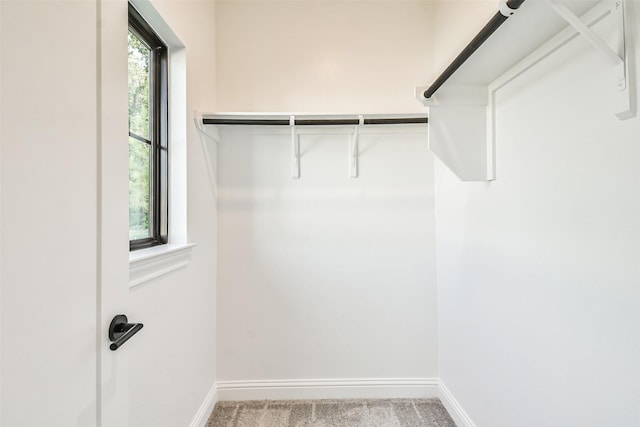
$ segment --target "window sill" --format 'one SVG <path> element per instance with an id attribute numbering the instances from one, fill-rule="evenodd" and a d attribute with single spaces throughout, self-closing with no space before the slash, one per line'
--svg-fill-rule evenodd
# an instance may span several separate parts
<path id="1" fill-rule="evenodd" d="M 130 252 L 129 259 L 129 287 L 132 288 L 168 274 L 176 270 L 186 267 L 190 261 L 192 248 L 197 244 L 167 244 L 146 249 Z"/>

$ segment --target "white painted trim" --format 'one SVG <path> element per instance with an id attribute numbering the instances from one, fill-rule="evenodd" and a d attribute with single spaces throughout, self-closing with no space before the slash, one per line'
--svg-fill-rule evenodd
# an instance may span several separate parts
<path id="1" fill-rule="evenodd" d="M 162 38 L 164 42 L 172 48 L 184 48 L 184 45 L 172 29 L 166 22 L 162 16 L 155 8 L 150 0 L 128 0 L 134 7 L 144 18 L 158 34 Z"/>
<path id="2" fill-rule="evenodd" d="M 438 396 L 438 378 L 372 378 L 370 379 L 336 379 L 290 380 L 238 381 L 218 381 L 217 386 L 219 400 L 280 400 L 360 398 L 430 398 Z"/>
<path id="3" fill-rule="evenodd" d="M 208 420 L 218 400 L 217 395 L 217 391 L 216 384 L 214 384 L 209 391 L 189 426 L 190 427 L 205 427 Z"/>
<path id="4" fill-rule="evenodd" d="M 440 379 L 438 382 L 438 396 L 447 411 L 458 427 L 476 427 L 475 424 L 451 392 Z"/>
<path id="5" fill-rule="evenodd" d="M 189 263 L 192 249 L 197 244 L 172 245 L 168 244 L 130 253 L 129 270 L 129 287 L 131 288 L 163 276 L 173 271 L 186 267 Z"/>

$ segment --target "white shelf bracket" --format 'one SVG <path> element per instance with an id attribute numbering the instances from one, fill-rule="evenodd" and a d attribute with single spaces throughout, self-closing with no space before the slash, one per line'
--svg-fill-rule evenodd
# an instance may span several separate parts
<path id="1" fill-rule="evenodd" d="M 300 174 L 300 149 L 299 138 L 296 131 L 295 122 L 295 116 L 291 115 L 290 118 L 291 138 L 292 142 L 292 179 L 299 179 L 301 175 Z"/>
<path id="2" fill-rule="evenodd" d="M 359 174 L 358 164 L 359 146 L 359 133 L 360 127 L 364 125 L 364 116 L 359 114 L 359 124 L 355 127 L 350 146 L 349 161 L 349 170 L 350 178 L 357 178 Z"/>
<path id="3" fill-rule="evenodd" d="M 207 169 L 210 184 L 214 194 L 217 194 L 216 170 L 210 152 L 207 140 L 214 142 L 216 145 L 220 143 L 220 136 L 217 127 L 212 126 L 214 135 L 208 132 L 203 123 L 203 115 L 195 110 L 194 112 L 194 123 L 200 137 L 201 146 Z M 213 157 L 214 161 L 215 157 Z"/>
<path id="4" fill-rule="evenodd" d="M 454 85 L 450 84 L 440 88 L 437 94 L 429 100 L 429 112 L 428 141 L 430 151 L 437 157 L 455 174 L 463 181 L 494 181 L 493 140 L 488 138 L 488 129 L 487 125 L 490 121 L 488 105 L 489 101 L 487 86 L 481 85 Z"/>
<path id="5" fill-rule="evenodd" d="M 553 0 L 549 0 L 549 4 L 555 12 L 565 20 L 612 65 L 615 82 L 615 89 L 617 93 L 615 97 L 615 115 L 622 120 L 627 119 L 635 115 L 627 79 L 629 75 L 628 51 L 630 42 L 629 31 L 630 23 L 626 21 L 625 12 L 625 0 L 616 0 L 612 2 L 609 14 L 615 29 L 615 39 L 613 47 L 608 43 L 565 6 L 557 3 Z"/>
<path id="6" fill-rule="evenodd" d="M 549 3 L 554 11 L 565 20 L 596 49 L 603 54 L 606 59 L 613 65 L 615 66 L 623 64 L 624 60 L 620 53 L 615 51 L 597 34 L 578 17 L 565 6 L 552 0 Z M 621 0 L 617 0 L 613 9 L 620 9 L 621 12 L 622 8 Z"/>
<path id="7" fill-rule="evenodd" d="M 212 127 L 213 134 L 207 131 L 203 123 L 203 115 L 195 110 L 194 113 L 194 123 L 196 128 L 202 136 L 204 136 L 216 143 L 220 143 L 220 136 L 217 127 Z"/>

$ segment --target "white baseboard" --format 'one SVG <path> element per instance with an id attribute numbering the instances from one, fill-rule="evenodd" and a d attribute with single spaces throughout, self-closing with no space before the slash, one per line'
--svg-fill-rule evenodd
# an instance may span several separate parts
<path id="1" fill-rule="evenodd" d="M 216 384 L 215 383 L 209 391 L 197 412 L 193 420 L 190 424 L 190 427 L 205 427 L 210 415 L 212 412 L 216 403 L 218 400 L 218 396 Z"/>
<path id="2" fill-rule="evenodd" d="M 219 381 L 217 385 L 218 399 L 222 401 L 239 400 L 298 400 L 321 399 L 362 398 L 430 398 L 438 396 L 438 378 L 404 378 L 394 379 L 385 378 L 375 379 L 342 379 L 320 380 L 282 380 L 260 381 Z"/>
<path id="3" fill-rule="evenodd" d="M 455 398 L 451 392 L 440 379 L 438 382 L 438 396 L 446 409 L 458 427 L 476 427 L 476 425 Z"/>

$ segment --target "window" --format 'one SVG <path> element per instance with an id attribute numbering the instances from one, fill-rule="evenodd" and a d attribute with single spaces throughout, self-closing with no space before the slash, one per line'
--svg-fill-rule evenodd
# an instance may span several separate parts
<path id="1" fill-rule="evenodd" d="M 135 250 L 167 243 L 168 235 L 168 78 L 168 48 L 131 4 L 129 4 L 128 63 L 129 138 L 129 228 L 130 250 Z"/>

